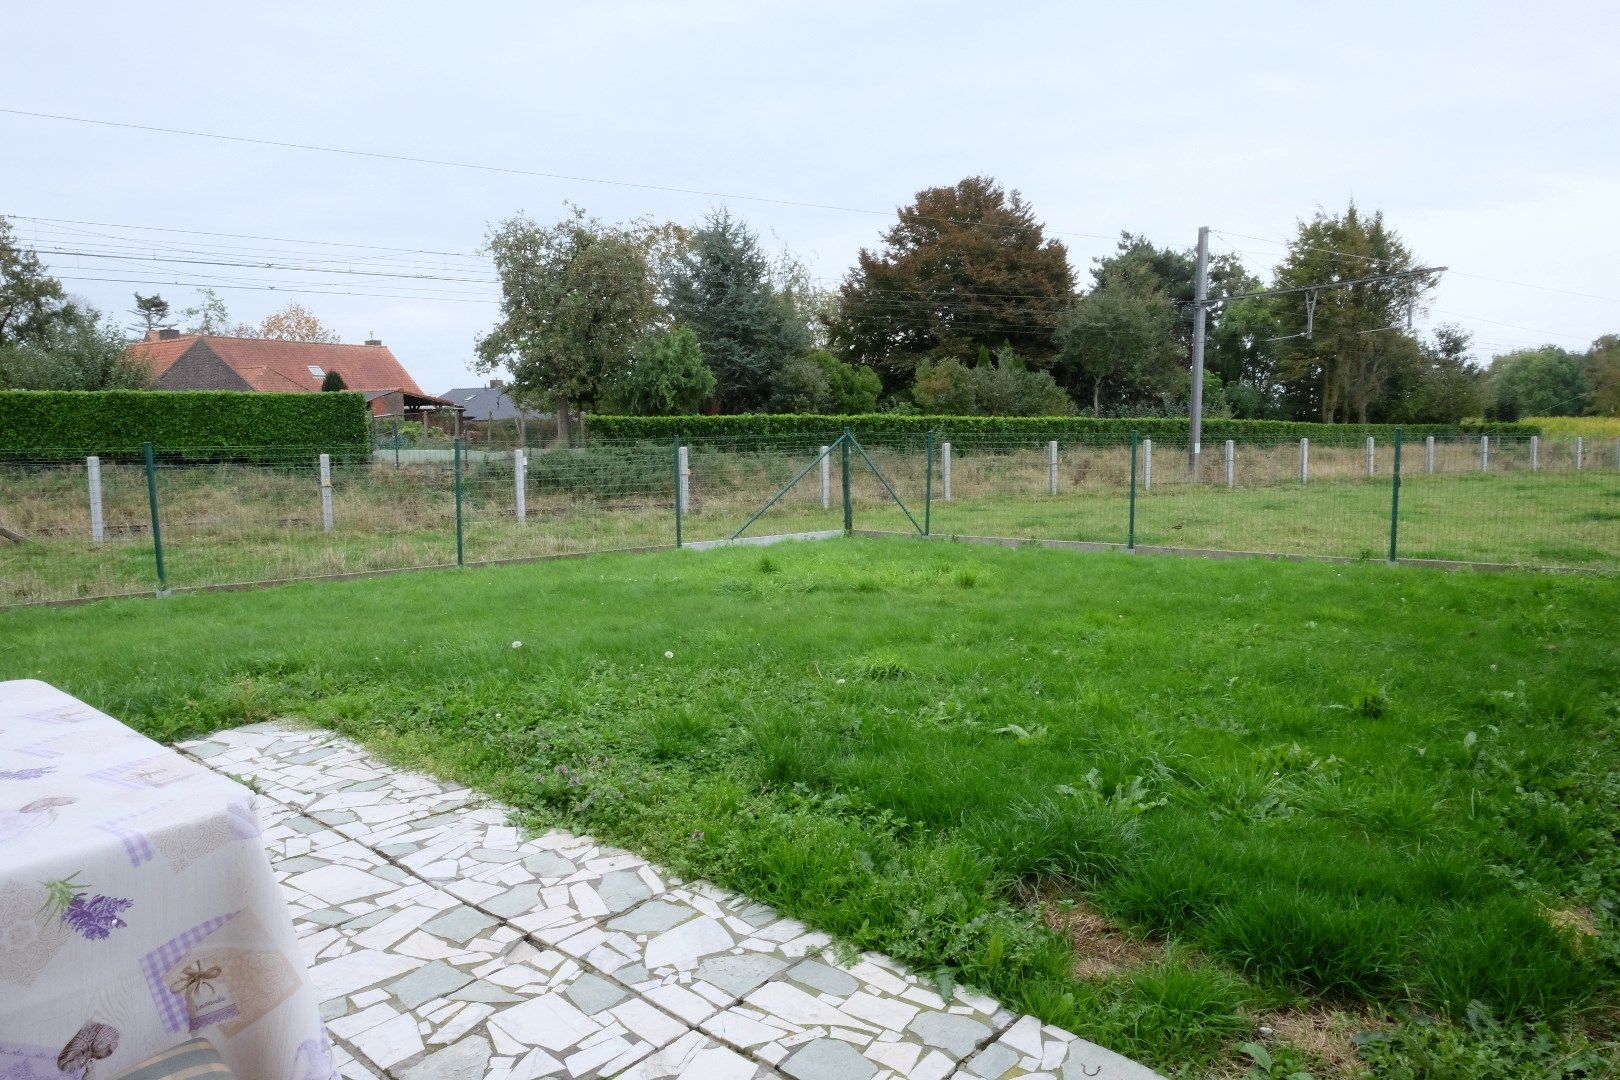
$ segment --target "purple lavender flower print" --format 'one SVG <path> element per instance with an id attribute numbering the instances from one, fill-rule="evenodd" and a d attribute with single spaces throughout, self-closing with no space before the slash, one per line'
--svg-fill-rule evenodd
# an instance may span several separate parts
<path id="1" fill-rule="evenodd" d="M 69 926 L 87 939 L 96 940 L 107 938 L 112 930 L 124 928 L 127 924 L 120 918 L 121 913 L 133 905 L 133 900 L 100 895 L 87 899 L 83 893 L 74 897 L 66 907 L 62 917 Z"/>

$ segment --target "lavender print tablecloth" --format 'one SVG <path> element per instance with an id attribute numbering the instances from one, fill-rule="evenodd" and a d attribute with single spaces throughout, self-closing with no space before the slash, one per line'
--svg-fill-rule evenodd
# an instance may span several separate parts
<path id="1" fill-rule="evenodd" d="M 317 1001 L 263 848 L 251 793 L 41 681 L 0 682 L 0 1076 L 10 1080 L 109 1078 L 150 1055 L 200 1034 L 209 1038 L 244 1080 L 328 1080 L 333 1074 Z"/>

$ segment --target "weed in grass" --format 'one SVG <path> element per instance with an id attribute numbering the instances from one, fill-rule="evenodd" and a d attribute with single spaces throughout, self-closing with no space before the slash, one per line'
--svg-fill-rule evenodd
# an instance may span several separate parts
<path id="1" fill-rule="evenodd" d="M 1526 897 L 1499 896 L 1456 907 L 1433 923 L 1424 936 L 1416 972 L 1423 999 L 1453 1017 L 1462 1017 L 1471 1003 L 1484 1002 L 1496 1016 L 1517 1021 L 1541 1017 L 1558 1019 L 1592 1000 L 1602 977 L 1591 955 L 1572 931 L 1556 924 L 1556 918 Z"/>
<path id="2" fill-rule="evenodd" d="M 1073 799 L 1048 797 L 1023 800 L 992 813 L 974 813 L 961 824 L 964 838 L 977 849 L 987 853 L 1003 871 L 1018 878 L 1043 877 L 1074 881 L 1101 882 L 1109 880 L 1126 865 L 1139 846 L 1139 830 L 1130 816 L 1087 805 Z"/>
<path id="3" fill-rule="evenodd" d="M 1242 970 L 1263 979 L 1273 979 L 1323 995 L 1375 1001 L 1395 988 L 1404 965 L 1405 953 L 1417 922 L 1413 913 L 1383 899 L 1336 899 L 1287 884 L 1274 884 L 1240 895 L 1212 914 L 1205 939 L 1219 954 L 1228 957 Z"/>
<path id="4" fill-rule="evenodd" d="M 1350 703 L 1349 708 L 1353 714 L 1368 719 L 1380 719 L 1388 712 L 1390 705 L 1389 696 L 1386 688 L 1380 686 L 1365 688 L 1355 694 Z"/>
<path id="5" fill-rule="evenodd" d="M 1311 1074 L 1303 1067 L 1304 1063 L 1299 1052 L 1290 1047 L 1279 1048 L 1276 1053 L 1259 1043 L 1249 1042 L 1238 1045 L 1238 1050 L 1252 1063 L 1244 1080 L 1313 1080 Z"/>
<path id="6" fill-rule="evenodd" d="M 1620 1062 L 1613 1047 L 1598 1046 L 1581 1034 L 1557 1030 L 1541 1022 L 1523 1026 L 1500 1023 L 1488 1008 L 1476 1002 L 1465 1009 L 1461 1023 L 1448 1023 L 1420 1015 L 1407 1017 L 1400 1025 L 1357 1037 L 1359 1055 L 1375 1080 L 1438 1080 L 1444 1078 L 1471 1080 L 1588 1080 L 1616 1075 Z"/>
<path id="7" fill-rule="evenodd" d="M 1087 993 L 1076 995 L 1071 1029 L 1087 1032 L 1087 1037 L 1125 1054 L 1149 1060 L 1210 1060 L 1251 1026 L 1244 1016 L 1253 1001 L 1252 991 L 1228 971 L 1197 961 L 1183 949 L 1171 948 L 1158 963 L 1149 963 L 1126 974 L 1090 982 Z"/>
<path id="8" fill-rule="evenodd" d="M 867 680 L 894 680 L 906 678 L 911 674 L 910 666 L 895 653 L 887 651 L 878 651 L 860 658 L 855 665 L 855 673 L 860 677 Z"/>

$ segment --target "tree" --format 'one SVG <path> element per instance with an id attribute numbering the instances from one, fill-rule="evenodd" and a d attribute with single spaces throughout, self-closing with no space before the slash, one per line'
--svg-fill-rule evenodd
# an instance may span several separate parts
<path id="1" fill-rule="evenodd" d="M 763 408 L 771 398 L 778 370 L 792 358 L 805 352 L 813 345 L 810 329 L 796 314 L 792 297 L 779 291 L 773 283 L 771 265 L 746 223 L 723 208 L 711 213 L 702 226 L 692 234 L 683 255 L 673 266 L 669 288 L 669 310 L 677 321 L 695 331 L 704 356 L 717 381 L 715 400 L 722 412 L 739 412 Z"/>
<path id="2" fill-rule="evenodd" d="M 325 326 L 315 314 L 296 302 L 291 302 L 285 307 L 265 317 L 255 334 L 240 336 L 255 336 L 267 339 L 315 343 L 339 343 L 341 339 L 337 332 Z"/>
<path id="3" fill-rule="evenodd" d="M 1483 375 L 1471 356 L 1471 334 L 1455 325 L 1443 324 L 1435 328 L 1432 341 L 1418 345 L 1411 365 L 1396 373 L 1378 420 L 1399 423 L 1455 423 L 1466 418 L 1481 416 L 1484 408 Z"/>
<path id="4" fill-rule="evenodd" d="M 1161 280 L 1140 263 L 1115 266 L 1101 276 L 1096 289 L 1068 305 L 1055 333 L 1058 349 L 1056 368 L 1062 381 L 1078 394 L 1089 388 L 1093 415 L 1101 415 L 1106 384 L 1110 404 L 1132 402 L 1164 386 L 1180 366 L 1182 351 L 1176 339 L 1177 308 L 1162 288 Z"/>
<path id="5" fill-rule="evenodd" d="M 682 415 L 696 413 L 715 390 L 716 379 L 706 363 L 696 335 L 689 327 L 678 326 L 667 332 L 643 335 L 632 350 L 629 369 L 616 380 L 610 392 L 614 407 L 632 415 Z"/>
<path id="6" fill-rule="evenodd" d="M 918 364 L 911 393 L 918 406 L 929 414 L 952 416 L 978 415 L 980 408 L 978 384 L 974 376 L 974 370 L 955 358 L 947 357 L 937 361 L 925 359 Z"/>
<path id="7" fill-rule="evenodd" d="M 1250 419 L 1284 419 L 1283 388 L 1277 377 L 1276 340 L 1281 336 L 1273 306 L 1265 297 L 1249 297 L 1220 304 L 1212 310 L 1218 315 L 1208 329 L 1206 364 L 1221 377 L 1235 417 Z M 1262 287 L 1256 278 L 1247 283 L 1254 289 Z"/>
<path id="8" fill-rule="evenodd" d="M 16 242 L 8 219 L 0 216 L 0 346 L 44 335 L 54 321 L 73 318 L 74 306 L 67 299 L 61 283 L 47 273 L 34 251 L 20 247 Z"/>
<path id="9" fill-rule="evenodd" d="M 198 293 L 198 298 L 195 304 L 182 310 L 181 314 L 188 322 L 185 333 L 195 335 L 224 335 L 230 332 L 230 316 L 224 301 L 210 288 L 201 288 Z"/>
<path id="10" fill-rule="evenodd" d="M 826 373 L 807 355 L 791 359 L 778 370 L 773 380 L 773 393 L 769 406 L 771 412 L 786 414 L 815 414 L 831 412 L 832 393 Z"/>
<path id="11" fill-rule="evenodd" d="M 1335 288 L 1316 293 L 1312 335 L 1279 343 L 1278 370 L 1295 418 L 1335 422 L 1367 422 L 1398 366 L 1415 356 L 1417 340 L 1399 326 L 1419 307 L 1433 283 L 1427 276 Z M 1407 271 L 1417 266 L 1411 253 L 1377 211 L 1368 218 L 1352 203 L 1344 215 L 1336 217 L 1320 211 L 1310 222 L 1302 222 L 1276 277 L 1275 288 L 1289 289 Z M 1290 293 L 1270 299 L 1285 335 L 1306 333 L 1308 293 Z"/>
<path id="12" fill-rule="evenodd" d="M 917 402 L 926 412 L 946 415 L 1042 416 L 1073 415 L 1074 402 L 1047 372 L 1030 370 L 1025 360 L 1008 346 L 1002 346 L 991 360 L 987 352 L 972 369 L 953 358 L 920 363 L 912 392 Z"/>
<path id="13" fill-rule="evenodd" d="M 876 373 L 868 368 L 850 365 L 826 350 L 816 350 L 805 358 L 819 368 L 828 385 L 827 412 L 841 415 L 854 415 L 876 412 L 882 388 L 881 381 Z"/>
<path id="14" fill-rule="evenodd" d="M 135 306 L 129 313 L 138 320 L 131 328 L 138 333 L 149 335 L 152 331 L 170 326 L 170 304 L 158 294 L 144 296 L 137 291 L 133 294 Z"/>
<path id="15" fill-rule="evenodd" d="M 875 366 L 890 393 L 911 385 L 922 360 L 956 359 L 971 364 L 981 348 L 1007 344 L 1040 369 L 1048 366 L 1054 353 L 1053 335 L 1061 311 L 1073 292 L 1074 281 L 1064 244 L 1045 238 L 1043 227 L 1017 190 L 1007 194 L 991 177 L 975 175 L 950 186 L 921 190 L 911 205 L 899 209 L 897 223 L 884 232 L 881 251 L 863 249 L 841 289 L 841 307 L 830 335 L 836 351 L 853 362 Z"/>
<path id="16" fill-rule="evenodd" d="M 328 370 L 324 376 L 320 388 L 322 392 L 335 392 L 347 390 L 347 384 L 339 372 L 335 370 Z"/>
<path id="17" fill-rule="evenodd" d="M 150 384 L 150 371 L 128 358 L 123 331 L 93 310 L 74 307 L 60 317 L 49 320 L 39 332 L 0 345 L 0 388 L 39 390 L 86 390 L 141 389 Z"/>
<path id="18" fill-rule="evenodd" d="M 881 383 L 877 375 L 869 369 L 848 364 L 826 350 L 817 350 L 787 362 L 779 371 L 773 385 L 771 411 L 781 413 L 820 413 L 838 415 L 853 415 L 876 412 Z"/>
<path id="19" fill-rule="evenodd" d="M 1547 345 L 1539 348 L 1518 350 L 1494 357 L 1487 371 L 1487 417 L 1509 421 L 1531 416 L 1578 416 L 1584 413 L 1592 387 L 1580 358 L 1557 346 Z"/>
<path id="20" fill-rule="evenodd" d="M 521 213 L 493 228 L 486 244 L 501 282 L 501 317 L 494 329 L 477 340 L 477 368 L 486 372 L 504 366 L 512 373 L 511 394 L 522 405 L 537 403 L 552 406 L 557 416 L 559 442 L 568 442 L 571 410 L 577 404 L 591 406 L 606 392 L 636 344 L 658 318 L 656 290 L 647 255 L 654 236 L 646 227 L 609 227 L 575 206 L 564 219 L 544 227 Z"/>
<path id="21" fill-rule="evenodd" d="M 1585 364 L 1588 380 L 1592 388 L 1588 410 L 1595 415 L 1610 416 L 1620 415 L 1620 335 L 1609 334 L 1598 338 L 1586 355 Z"/>

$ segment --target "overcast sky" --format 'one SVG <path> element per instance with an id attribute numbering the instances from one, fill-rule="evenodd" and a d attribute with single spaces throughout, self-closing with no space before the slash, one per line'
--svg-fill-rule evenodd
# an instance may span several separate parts
<path id="1" fill-rule="evenodd" d="M 771 247 L 788 246 L 833 283 L 917 190 L 985 172 L 1025 194 L 1082 276 L 1122 228 L 1185 247 L 1204 223 L 1216 229 L 1215 251 L 1239 248 L 1267 274 L 1298 218 L 1348 203 L 1382 211 L 1424 263 L 1450 265 L 1430 317 L 1474 330 L 1480 356 L 1542 342 L 1583 349 L 1597 334 L 1620 331 L 1620 7 L 1610 2 L 1274 4 L 974 3 L 359 3 L 33 4 L 8 12 L 3 108 L 718 193 L 706 195 L 347 156 L 0 114 L 0 213 L 66 220 L 13 222 L 21 235 L 53 250 L 148 255 L 144 262 L 52 254 L 43 257 L 77 294 L 122 315 L 135 287 L 186 305 L 196 282 L 215 284 L 236 319 L 251 321 L 296 298 L 351 341 L 382 337 L 430 393 L 469 384 L 473 341 L 495 318 L 489 263 L 474 257 L 489 224 L 518 210 L 551 220 L 570 200 L 611 221 L 644 215 L 692 223 L 723 201 L 750 221 Z M 115 226 L 252 235 L 297 244 Z M 340 272 L 424 274 L 424 281 Z"/>

